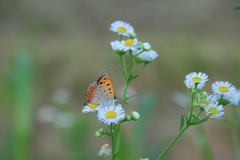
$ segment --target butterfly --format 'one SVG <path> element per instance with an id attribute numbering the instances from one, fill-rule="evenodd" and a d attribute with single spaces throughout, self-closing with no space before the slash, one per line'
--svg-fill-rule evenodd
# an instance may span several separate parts
<path id="1" fill-rule="evenodd" d="M 90 84 L 86 92 L 87 100 L 88 103 L 92 103 L 99 104 L 105 101 L 106 100 L 116 99 L 115 96 L 114 88 L 111 77 L 110 76 L 108 72 L 104 70 L 100 73 L 99 74 L 93 83 Z"/>

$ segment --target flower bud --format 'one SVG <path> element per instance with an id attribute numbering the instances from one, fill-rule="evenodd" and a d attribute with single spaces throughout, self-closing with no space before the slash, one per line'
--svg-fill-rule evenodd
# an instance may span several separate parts
<path id="1" fill-rule="evenodd" d="M 126 121 L 131 121 L 131 116 L 130 115 L 126 115 L 125 117 Z"/>
<path id="2" fill-rule="evenodd" d="M 136 34 L 134 33 L 129 33 L 129 38 L 133 39 L 136 38 Z"/>
<path id="3" fill-rule="evenodd" d="M 103 130 L 105 129 L 101 128 L 98 130 L 102 133 L 105 131 Z"/>
<path id="4" fill-rule="evenodd" d="M 143 46 L 142 44 L 144 50 L 148 51 L 152 48 L 151 47 L 150 43 L 146 42 L 144 44 L 143 42 Z"/>
<path id="5" fill-rule="evenodd" d="M 138 112 L 134 111 L 130 114 L 132 120 L 136 121 L 137 120 L 138 120 L 140 116 Z"/>
<path id="6" fill-rule="evenodd" d="M 96 131 L 95 135 L 97 136 L 95 137 L 101 138 L 102 137 L 102 133 L 99 129 L 98 131 Z"/>

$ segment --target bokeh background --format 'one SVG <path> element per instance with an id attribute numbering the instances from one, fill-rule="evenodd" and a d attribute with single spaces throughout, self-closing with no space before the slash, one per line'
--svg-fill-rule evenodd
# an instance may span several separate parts
<path id="1" fill-rule="evenodd" d="M 125 104 L 127 112 L 135 110 L 141 114 L 141 119 L 137 122 L 126 123 L 122 127 L 122 138 L 121 159 L 135 159 L 147 157 L 154 160 L 178 132 L 181 114 L 188 111 L 181 95 L 187 91 L 183 83 L 185 75 L 194 71 L 207 73 L 210 79 L 205 88 L 210 93 L 211 83 L 217 80 L 229 81 L 239 88 L 240 84 L 240 31 L 240 11 L 234 10 L 240 1 L 234 0 L 203 0 L 199 1 L 185 0 L 151 0 L 113 1 L 93 0 L 89 1 L 79 0 L 44 0 L 40 1 L 22 0 L 2 0 L 0 7 L 0 74 L 1 78 L 0 91 L 0 159 L 7 160 L 63 160 L 104 159 L 96 155 L 102 144 L 111 143 L 106 135 L 100 139 L 95 137 L 95 131 L 102 126 L 94 114 L 83 114 L 81 110 L 86 99 L 85 92 L 88 86 L 103 69 L 108 70 L 113 80 L 117 96 L 121 96 L 123 79 L 115 72 L 121 70 L 119 58 L 111 49 L 110 42 L 118 38 L 116 34 L 109 31 L 110 24 L 116 20 L 123 20 L 132 24 L 140 41 L 146 41 L 151 43 L 153 49 L 159 53 L 159 57 L 152 63 L 148 65 L 138 78 L 134 80 L 130 86 L 132 93 L 144 93 Z M 199 147 L 199 135 L 204 127 L 214 159 L 223 160 L 227 159 L 234 160 L 235 156 L 229 122 L 231 107 L 226 107 L 226 114 L 222 120 L 210 120 L 201 127 L 195 126 L 187 130 L 176 144 L 169 152 L 164 159 L 172 159 L 199 160 L 203 159 Z"/>

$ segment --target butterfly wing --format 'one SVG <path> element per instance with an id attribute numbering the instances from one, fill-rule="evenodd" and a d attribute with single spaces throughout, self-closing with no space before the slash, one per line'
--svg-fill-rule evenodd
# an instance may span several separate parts
<path id="1" fill-rule="evenodd" d="M 101 72 L 98 76 L 96 80 L 96 83 L 104 88 L 108 94 L 108 97 L 112 99 L 116 98 L 115 97 L 115 93 L 113 83 L 110 76 L 108 72 L 104 70 L 104 71 Z"/>
<path id="2" fill-rule="evenodd" d="M 92 101 L 94 103 L 99 104 L 106 100 L 111 99 L 112 99 L 112 98 L 109 93 L 108 90 L 106 90 L 103 86 L 99 85 L 98 84 L 92 94 L 92 98 L 93 96 Z"/>
<path id="3" fill-rule="evenodd" d="M 93 98 L 93 93 L 94 91 L 97 86 L 96 82 L 94 82 L 90 84 L 88 88 L 86 93 L 87 99 L 88 102 L 92 102 Z"/>
<path id="4" fill-rule="evenodd" d="M 114 88 L 111 78 L 108 72 L 104 70 L 99 74 L 94 82 L 90 84 L 87 90 L 86 94 L 88 103 L 92 103 L 99 104 L 105 100 L 110 99 L 115 99 L 115 95 Z"/>

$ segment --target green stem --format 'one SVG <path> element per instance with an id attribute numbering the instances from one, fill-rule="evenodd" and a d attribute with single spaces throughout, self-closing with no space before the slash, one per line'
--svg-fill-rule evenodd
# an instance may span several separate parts
<path id="1" fill-rule="evenodd" d="M 130 57 L 130 66 L 129 66 L 132 71 L 133 56 L 131 50 L 129 51 Z"/>
<path id="2" fill-rule="evenodd" d="M 127 77 L 128 78 L 126 64 L 125 57 L 124 56 L 126 55 L 122 55 L 120 56 L 121 60 L 121 64 L 123 69 L 124 78 L 126 82 L 127 81 Z"/>
<path id="3" fill-rule="evenodd" d="M 231 121 L 232 125 L 230 125 L 231 127 L 233 139 L 236 157 L 236 160 L 240 160 L 240 140 L 238 130 L 238 125 L 237 121 L 238 123 L 237 111 L 237 107 L 235 106 L 231 107 L 233 108 L 232 113 L 232 119 Z"/>
<path id="4" fill-rule="evenodd" d="M 130 52 L 130 68 L 130 72 L 128 75 L 127 69 L 125 55 L 120 55 L 121 63 L 123 70 L 124 79 L 125 81 L 123 94 L 122 99 L 122 104 L 123 106 L 126 102 L 128 98 L 127 95 L 127 91 L 129 84 L 131 81 L 133 77 L 133 74 L 136 68 L 136 64 L 133 65 L 133 59 L 131 51 Z M 120 125 L 117 125 L 114 131 L 115 131 L 114 133 L 116 142 L 115 146 L 112 147 L 112 151 L 113 157 L 112 155 L 113 160 L 117 160 L 118 154 L 118 152 L 120 147 L 121 133 L 120 135 L 121 129 L 121 123 L 118 124 Z M 112 143 L 114 142 L 113 133 L 111 133 L 112 135 Z M 116 151 L 114 150 L 115 148 L 116 150 Z M 112 145 L 114 145 L 113 143 Z"/>
<path id="5" fill-rule="evenodd" d="M 112 160 L 115 160 L 115 145 L 114 134 L 114 130 L 113 132 L 114 129 L 113 124 L 114 126 L 113 122 L 110 126 L 111 139 L 112 143 Z"/>
<path id="6" fill-rule="evenodd" d="M 117 127 L 115 137 L 116 135 L 116 151 L 115 160 L 117 160 L 118 156 L 118 152 L 120 147 L 121 133 L 121 129 L 120 125 L 121 125 L 120 123 Z"/>
<path id="7" fill-rule="evenodd" d="M 192 103 L 191 108 L 189 114 L 187 122 L 188 121 L 187 123 L 190 123 L 192 121 L 192 117 L 194 104 L 193 105 L 195 93 L 193 93 L 192 96 Z"/>
<path id="8" fill-rule="evenodd" d="M 133 78 L 133 76 L 134 72 L 137 66 L 137 64 L 135 62 L 133 66 L 131 69 L 131 74 Z"/>
<path id="9" fill-rule="evenodd" d="M 173 140 L 166 148 L 157 159 L 157 160 L 161 160 L 162 158 L 168 151 L 175 143 L 179 138 L 185 131 L 190 125 L 187 124 L 186 126 L 182 128 L 182 129 Z"/>
<path id="10" fill-rule="evenodd" d="M 122 106 L 125 102 L 126 104 L 126 101 L 128 98 L 126 94 L 127 94 L 127 91 L 129 83 L 130 82 L 126 81 L 124 86 L 123 99 Z"/>

